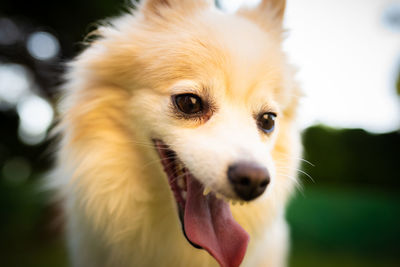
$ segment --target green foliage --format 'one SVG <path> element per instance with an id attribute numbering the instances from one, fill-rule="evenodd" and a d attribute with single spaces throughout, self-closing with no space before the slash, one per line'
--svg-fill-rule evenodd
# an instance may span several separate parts
<path id="1" fill-rule="evenodd" d="M 314 126 L 305 131 L 303 137 L 303 141 L 305 148 L 305 158 L 316 166 L 304 163 L 302 169 L 313 177 L 317 185 L 329 184 L 358 186 L 363 187 L 368 186 L 379 187 L 387 189 L 394 189 L 400 185 L 399 170 L 400 132 L 395 132 L 377 135 L 369 133 L 360 129 L 335 129 L 322 126 Z"/>
<path id="2" fill-rule="evenodd" d="M 397 77 L 397 80 L 396 85 L 397 93 L 400 97 L 400 71 Z"/>

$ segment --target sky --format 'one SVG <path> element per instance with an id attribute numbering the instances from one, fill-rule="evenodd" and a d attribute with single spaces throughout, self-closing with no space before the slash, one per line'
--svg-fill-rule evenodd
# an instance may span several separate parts
<path id="1" fill-rule="evenodd" d="M 297 77 L 305 94 L 302 103 L 300 114 L 301 126 L 304 128 L 314 124 L 321 123 L 335 127 L 352 128 L 362 128 L 374 132 L 383 132 L 395 130 L 400 128 L 400 98 L 395 95 L 395 86 L 396 76 L 400 70 L 400 31 L 399 26 L 390 28 L 384 21 L 385 14 L 397 12 L 397 20 L 400 15 L 400 0 L 288 0 L 284 24 L 288 32 L 288 36 L 284 43 L 284 49 L 288 53 L 291 63 L 299 69 Z M 243 0 L 223 0 L 223 5 L 230 11 L 234 11 Z M 253 5 L 258 0 L 247 0 Z"/>

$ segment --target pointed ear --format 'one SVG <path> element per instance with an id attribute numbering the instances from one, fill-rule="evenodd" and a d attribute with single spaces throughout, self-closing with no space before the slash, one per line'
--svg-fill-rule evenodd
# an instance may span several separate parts
<path id="1" fill-rule="evenodd" d="M 286 0 L 263 0 L 257 7 L 253 8 L 242 8 L 236 13 L 245 17 L 253 21 L 259 25 L 263 28 L 270 32 L 280 34 L 282 30 L 283 19 L 286 5 Z"/>
<path id="2" fill-rule="evenodd" d="M 140 8 L 141 12 L 148 16 L 155 15 L 163 17 L 164 13 L 167 11 L 175 11 L 173 10 L 184 12 L 189 12 L 197 9 L 211 6 L 213 1 L 211 0 L 142 0 L 140 4 Z"/>
<path id="3" fill-rule="evenodd" d="M 269 12 L 269 16 L 273 19 L 282 24 L 284 14 L 286 5 L 286 0 L 262 0 L 261 5 L 260 3 L 259 8 L 261 11 L 266 13 Z"/>

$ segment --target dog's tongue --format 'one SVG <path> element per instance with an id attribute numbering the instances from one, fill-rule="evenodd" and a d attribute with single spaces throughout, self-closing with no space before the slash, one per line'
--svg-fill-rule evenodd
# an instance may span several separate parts
<path id="1" fill-rule="evenodd" d="M 228 204 L 224 201 L 216 198 L 214 194 L 203 195 L 203 187 L 199 182 L 189 175 L 187 175 L 187 195 L 185 207 L 184 222 L 185 231 L 188 238 L 191 242 L 200 246 L 209 252 L 218 262 L 223 267 L 238 267 L 242 261 L 245 254 L 249 238 L 248 234 L 244 230 L 233 218 Z"/>

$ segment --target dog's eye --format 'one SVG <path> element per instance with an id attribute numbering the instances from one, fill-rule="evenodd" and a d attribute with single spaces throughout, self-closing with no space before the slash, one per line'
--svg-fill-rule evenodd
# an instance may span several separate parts
<path id="1" fill-rule="evenodd" d="M 275 126 L 275 124 L 276 114 L 269 112 L 268 112 L 260 115 L 257 120 L 257 123 L 260 129 L 266 133 L 270 133 L 274 130 Z"/>
<path id="2" fill-rule="evenodd" d="M 202 112 L 203 110 L 203 105 L 202 101 L 200 97 L 194 94 L 181 94 L 179 95 L 175 95 L 173 98 L 174 103 L 178 110 L 186 114 L 192 115 L 193 114 L 198 114 Z"/>

